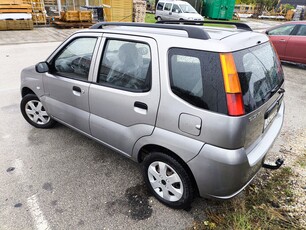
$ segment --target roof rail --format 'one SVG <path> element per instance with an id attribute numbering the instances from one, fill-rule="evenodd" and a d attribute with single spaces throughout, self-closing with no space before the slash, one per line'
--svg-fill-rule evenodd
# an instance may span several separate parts
<path id="1" fill-rule="evenodd" d="M 202 28 L 193 27 L 181 25 L 177 25 L 159 24 L 139 23 L 135 23 L 115 22 L 100 22 L 90 27 L 90 29 L 103 29 L 104 27 L 111 26 L 118 26 L 137 27 L 152 28 L 165 29 L 182 30 L 187 32 L 189 38 L 192 38 L 206 40 L 210 39 L 210 37 L 208 33 Z"/>
<path id="2" fill-rule="evenodd" d="M 215 21 L 208 21 L 204 20 L 200 21 L 190 20 L 170 20 L 172 21 L 164 20 L 166 21 L 162 20 L 164 21 L 158 21 L 155 23 L 162 24 L 176 24 L 193 25 L 218 24 L 231 25 L 236 26 L 237 29 L 240 29 L 248 31 L 252 31 L 252 30 L 247 24 L 235 22 L 231 22 Z"/>

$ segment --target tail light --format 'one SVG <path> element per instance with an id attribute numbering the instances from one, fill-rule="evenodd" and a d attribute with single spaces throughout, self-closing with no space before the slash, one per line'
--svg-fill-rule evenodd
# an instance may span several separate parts
<path id="1" fill-rule="evenodd" d="M 245 113 L 243 99 L 241 87 L 239 79 L 234 60 L 233 55 L 230 53 L 223 53 L 225 54 L 220 54 L 220 58 L 222 69 L 225 89 L 227 101 L 227 106 L 229 115 L 233 116 L 237 116 L 244 115 Z"/>

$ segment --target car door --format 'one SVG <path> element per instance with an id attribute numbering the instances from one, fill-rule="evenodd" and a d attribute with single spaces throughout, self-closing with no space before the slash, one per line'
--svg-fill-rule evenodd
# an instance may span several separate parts
<path id="1" fill-rule="evenodd" d="M 163 20 L 173 20 L 172 17 L 172 11 L 171 13 L 172 5 L 174 4 L 170 3 L 166 3 L 164 7 L 163 14 Z"/>
<path id="2" fill-rule="evenodd" d="M 174 4 L 173 4 L 172 8 L 171 12 L 172 10 L 172 20 L 180 20 L 181 18 L 181 14 L 182 12 L 179 6 L 180 5 Z"/>
<path id="3" fill-rule="evenodd" d="M 267 32 L 280 58 L 280 59 L 284 60 L 284 59 L 286 55 L 285 54 L 288 41 L 290 39 L 290 35 L 293 31 L 295 27 L 295 24 L 289 24 L 287 25 L 283 25 Z"/>
<path id="4" fill-rule="evenodd" d="M 48 61 L 51 70 L 43 76 L 45 94 L 44 101 L 49 115 L 66 124 L 86 133 L 90 133 L 89 128 L 89 108 L 88 99 L 89 89 L 92 73 L 92 63 L 97 51 L 95 51 L 96 46 L 99 42 L 99 37 L 88 34 L 82 34 L 73 37 L 59 48 Z"/>
<path id="5" fill-rule="evenodd" d="M 134 36 L 104 34 L 102 39 L 103 45 L 99 51 L 101 55 L 99 63 L 97 62 L 95 73 L 96 78 L 90 88 L 89 94 L 90 114 L 90 127 L 92 136 L 96 138 L 105 144 L 125 154 L 130 155 L 136 141 L 141 137 L 151 135 L 155 126 L 156 118 L 160 95 L 159 80 L 159 69 L 157 47 L 155 40 L 148 38 L 141 38 Z"/>
<path id="6" fill-rule="evenodd" d="M 298 29 L 297 29 L 295 34 L 290 37 L 287 44 L 285 56 L 286 56 L 286 60 L 290 61 L 295 62 L 306 64 L 306 25 L 299 25 Z"/>

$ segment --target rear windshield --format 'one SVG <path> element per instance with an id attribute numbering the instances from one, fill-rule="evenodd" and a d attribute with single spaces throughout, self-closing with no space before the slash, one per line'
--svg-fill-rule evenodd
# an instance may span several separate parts
<path id="1" fill-rule="evenodd" d="M 280 88 L 284 80 L 284 77 L 280 62 L 274 50 L 269 42 L 258 46 L 233 53 L 241 85 L 245 110 L 246 113 L 252 112 L 258 108 L 271 98 L 276 91 Z"/>

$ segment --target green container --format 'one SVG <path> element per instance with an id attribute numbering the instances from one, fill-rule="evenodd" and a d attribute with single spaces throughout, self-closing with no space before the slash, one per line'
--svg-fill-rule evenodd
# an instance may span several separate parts
<path id="1" fill-rule="evenodd" d="M 228 20 L 232 19 L 233 14 L 236 0 L 203 0 L 203 12 L 202 14 L 206 17 L 213 19 L 221 19 Z"/>

